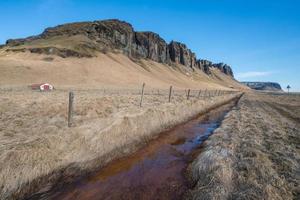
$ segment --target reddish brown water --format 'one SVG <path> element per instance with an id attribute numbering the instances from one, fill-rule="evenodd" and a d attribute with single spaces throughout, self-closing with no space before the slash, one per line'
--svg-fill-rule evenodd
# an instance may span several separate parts
<path id="1" fill-rule="evenodd" d="M 188 122 L 182 125 L 177 126 L 171 130 L 160 134 L 159 137 L 151 141 L 148 145 L 127 157 L 113 161 L 99 171 L 95 173 L 91 176 L 83 179 L 51 195 L 51 199 L 60 199 L 71 200 L 78 199 L 83 200 L 91 199 L 95 200 L 100 199 L 118 200 L 122 199 L 131 200 L 141 199 L 145 200 L 162 199 L 181 199 L 183 194 L 189 187 L 184 175 L 187 166 L 192 160 L 194 155 L 201 153 L 201 144 L 212 134 L 213 130 L 219 126 L 225 115 L 235 104 L 235 102 L 228 104 L 213 110 L 206 114 Z"/>

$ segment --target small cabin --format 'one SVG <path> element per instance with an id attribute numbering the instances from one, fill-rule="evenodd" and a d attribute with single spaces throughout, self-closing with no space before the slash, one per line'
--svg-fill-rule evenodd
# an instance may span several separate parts
<path id="1" fill-rule="evenodd" d="M 51 84 L 47 83 L 41 83 L 39 84 L 33 84 L 30 86 L 32 90 L 49 91 L 50 91 L 54 89 L 54 88 Z"/>

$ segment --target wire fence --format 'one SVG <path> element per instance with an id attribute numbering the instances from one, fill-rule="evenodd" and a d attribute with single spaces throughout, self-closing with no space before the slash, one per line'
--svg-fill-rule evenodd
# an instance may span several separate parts
<path id="1" fill-rule="evenodd" d="M 223 90 L 203 89 L 196 90 L 194 89 L 175 89 L 171 86 L 172 87 L 171 91 L 171 95 L 174 96 L 184 96 L 192 98 L 207 97 L 219 96 L 223 95 L 236 93 L 240 91 L 227 90 Z M 83 89 L 82 90 L 78 89 L 71 90 L 71 91 L 76 92 L 82 92 L 97 93 L 104 96 L 107 95 L 121 95 L 119 96 L 126 95 L 141 95 L 143 91 L 142 86 L 141 89 L 113 89 L 109 88 L 97 89 L 91 89 L 87 90 Z M 159 89 L 147 88 L 145 84 L 144 91 L 144 96 L 150 95 L 163 96 L 169 96 L 170 94 L 170 88 L 168 89 Z"/>
<path id="2" fill-rule="evenodd" d="M 173 89 L 173 86 L 171 86 L 167 89 L 161 89 L 147 88 L 145 83 L 143 83 L 140 89 L 107 89 L 103 88 L 102 90 L 96 89 L 98 90 L 89 90 L 89 92 L 97 92 L 97 94 L 102 93 L 103 96 L 107 95 L 111 96 L 115 95 L 119 96 L 128 95 L 135 95 L 140 96 L 139 103 L 139 107 L 143 107 L 143 103 L 147 96 L 158 96 L 164 98 L 165 96 L 166 102 L 171 103 L 173 99 L 180 96 L 182 100 L 185 99 L 187 100 L 208 98 L 238 93 L 240 91 L 226 90 L 221 90 L 215 89 L 217 90 L 201 89 L 197 90 L 185 89 L 186 90 Z M 73 90 L 69 94 L 68 126 L 71 127 L 72 125 L 72 117 L 74 112 L 73 109 L 73 103 L 75 95 Z M 77 90 L 78 92 L 83 90 Z"/>
<path id="3" fill-rule="evenodd" d="M 105 113 L 107 109 L 114 109 L 115 108 L 120 109 L 144 107 L 154 106 L 158 106 L 165 103 L 179 103 L 191 100 L 193 101 L 198 99 L 209 100 L 217 96 L 222 96 L 234 94 L 240 92 L 235 90 L 203 89 L 195 90 L 197 89 L 177 89 L 176 87 L 170 86 L 164 89 L 149 87 L 145 84 L 143 84 L 137 88 L 101 88 L 89 89 L 85 88 L 81 89 L 77 88 L 69 89 L 71 88 L 56 88 L 50 92 L 40 92 L 40 90 L 33 90 L 27 87 L 13 88 L 0 88 L 1 95 L 7 95 L 8 99 L 13 99 L 17 101 L 21 98 L 25 98 L 29 95 L 25 102 L 25 104 L 39 105 L 39 109 L 42 109 L 46 105 L 50 105 L 56 107 L 52 105 L 67 105 L 67 112 L 66 114 L 69 128 L 73 123 L 73 114 L 77 117 L 89 110 L 97 110 L 101 113 Z M 69 96 L 66 98 L 66 93 Z"/>

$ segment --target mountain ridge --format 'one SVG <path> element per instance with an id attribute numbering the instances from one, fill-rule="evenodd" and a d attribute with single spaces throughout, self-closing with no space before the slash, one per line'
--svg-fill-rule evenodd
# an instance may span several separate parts
<path id="1" fill-rule="evenodd" d="M 116 19 L 107 19 L 109 20 L 104 20 L 89 22 L 78 22 L 59 25 L 54 27 L 46 28 L 40 35 L 27 37 L 22 39 L 9 39 L 4 47 L 7 47 L 6 51 L 19 51 L 23 52 L 27 51 L 40 54 L 57 55 L 64 58 L 67 57 L 92 57 L 96 55 L 93 53 L 98 51 L 103 52 L 118 50 L 129 57 L 148 59 L 161 63 L 170 65 L 179 64 L 192 69 L 198 68 L 207 74 L 210 74 L 212 68 L 218 69 L 223 73 L 231 77 L 234 77 L 232 69 L 229 65 L 222 63 L 214 63 L 210 61 L 197 58 L 196 54 L 183 43 L 175 41 L 168 43 L 156 33 L 149 31 L 135 31 L 133 27 L 130 23 Z M 63 43 L 68 40 L 70 40 L 68 44 Z M 49 44 L 45 44 L 45 41 L 49 41 Z M 79 41 L 75 40 L 80 37 L 81 37 Z"/>
<path id="2" fill-rule="evenodd" d="M 282 91 L 282 89 L 279 83 L 273 82 L 264 82 L 254 81 L 252 82 L 240 82 L 243 84 L 251 88 L 252 89 L 256 90 L 260 90 L 277 91 Z"/>

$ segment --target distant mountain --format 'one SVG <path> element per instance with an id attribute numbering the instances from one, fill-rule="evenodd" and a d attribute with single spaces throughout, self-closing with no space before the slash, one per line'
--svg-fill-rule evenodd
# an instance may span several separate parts
<path id="1" fill-rule="evenodd" d="M 259 90 L 276 91 L 282 91 L 282 89 L 279 83 L 271 82 L 240 82 L 243 84 L 251 88 L 252 89 Z"/>
<path id="2" fill-rule="evenodd" d="M 137 32 L 133 29 L 132 25 L 126 22 L 115 19 L 109 20 L 86 22 L 72 23 L 60 25 L 52 28 L 47 28 L 42 34 L 22 39 L 11 39 L 7 41 L 5 46 L 0 47 L 1 48 L 6 48 L 6 51 L 21 52 L 28 52 L 40 54 L 55 55 L 65 58 L 68 57 L 95 57 L 97 52 L 120 51 L 131 58 L 138 58 L 149 59 L 161 63 L 170 65 L 179 64 L 191 69 L 199 69 L 209 75 L 212 68 L 218 69 L 225 74 L 233 77 L 232 69 L 229 65 L 221 63 L 215 64 L 210 61 L 199 59 L 196 56 L 185 44 L 174 41 L 168 43 L 156 33 L 150 32 Z"/>

